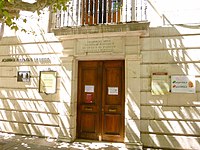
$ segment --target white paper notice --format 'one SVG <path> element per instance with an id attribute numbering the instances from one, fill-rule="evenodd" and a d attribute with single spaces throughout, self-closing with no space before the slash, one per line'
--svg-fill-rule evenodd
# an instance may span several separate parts
<path id="1" fill-rule="evenodd" d="M 171 76 L 171 91 L 175 93 L 195 93 L 196 91 L 195 76 Z"/>
<path id="2" fill-rule="evenodd" d="M 108 95 L 118 95 L 118 87 L 108 87 Z"/>
<path id="3" fill-rule="evenodd" d="M 93 93 L 94 91 L 94 85 L 85 85 L 85 92 Z"/>

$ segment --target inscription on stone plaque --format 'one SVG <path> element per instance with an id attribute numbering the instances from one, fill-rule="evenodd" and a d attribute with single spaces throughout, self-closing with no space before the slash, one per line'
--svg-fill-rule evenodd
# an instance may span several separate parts
<path id="1" fill-rule="evenodd" d="M 95 38 L 93 39 L 82 39 L 78 40 L 77 47 L 77 53 L 94 53 L 109 52 L 118 51 L 122 51 L 122 39 L 120 38 Z"/>

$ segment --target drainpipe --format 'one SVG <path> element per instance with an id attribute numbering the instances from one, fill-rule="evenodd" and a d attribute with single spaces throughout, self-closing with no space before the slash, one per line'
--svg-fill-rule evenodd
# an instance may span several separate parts
<path id="1" fill-rule="evenodd" d="M 0 41 L 2 39 L 4 32 L 4 23 L 2 22 L 0 22 Z"/>

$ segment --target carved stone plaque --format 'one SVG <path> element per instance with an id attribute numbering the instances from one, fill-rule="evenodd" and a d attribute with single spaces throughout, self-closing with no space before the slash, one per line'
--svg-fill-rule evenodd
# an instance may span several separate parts
<path id="1" fill-rule="evenodd" d="M 122 52 L 123 50 L 123 42 L 121 37 L 116 37 L 118 38 L 114 37 L 116 38 L 102 38 L 86 39 L 79 39 L 77 42 L 77 47 L 76 54 L 89 53 L 94 53 L 111 52 Z"/>

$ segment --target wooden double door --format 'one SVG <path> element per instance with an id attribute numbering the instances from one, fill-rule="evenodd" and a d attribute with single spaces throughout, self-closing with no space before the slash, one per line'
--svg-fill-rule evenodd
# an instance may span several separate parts
<path id="1" fill-rule="evenodd" d="M 124 83 L 125 77 L 124 64 L 124 60 L 119 60 L 115 61 L 80 61 L 78 64 L 78 93 L 77 116 L 77 138 L 107 141 L 124 142 L 124 103 L 125 99 L 124 88 L 125 84 Z"/>

